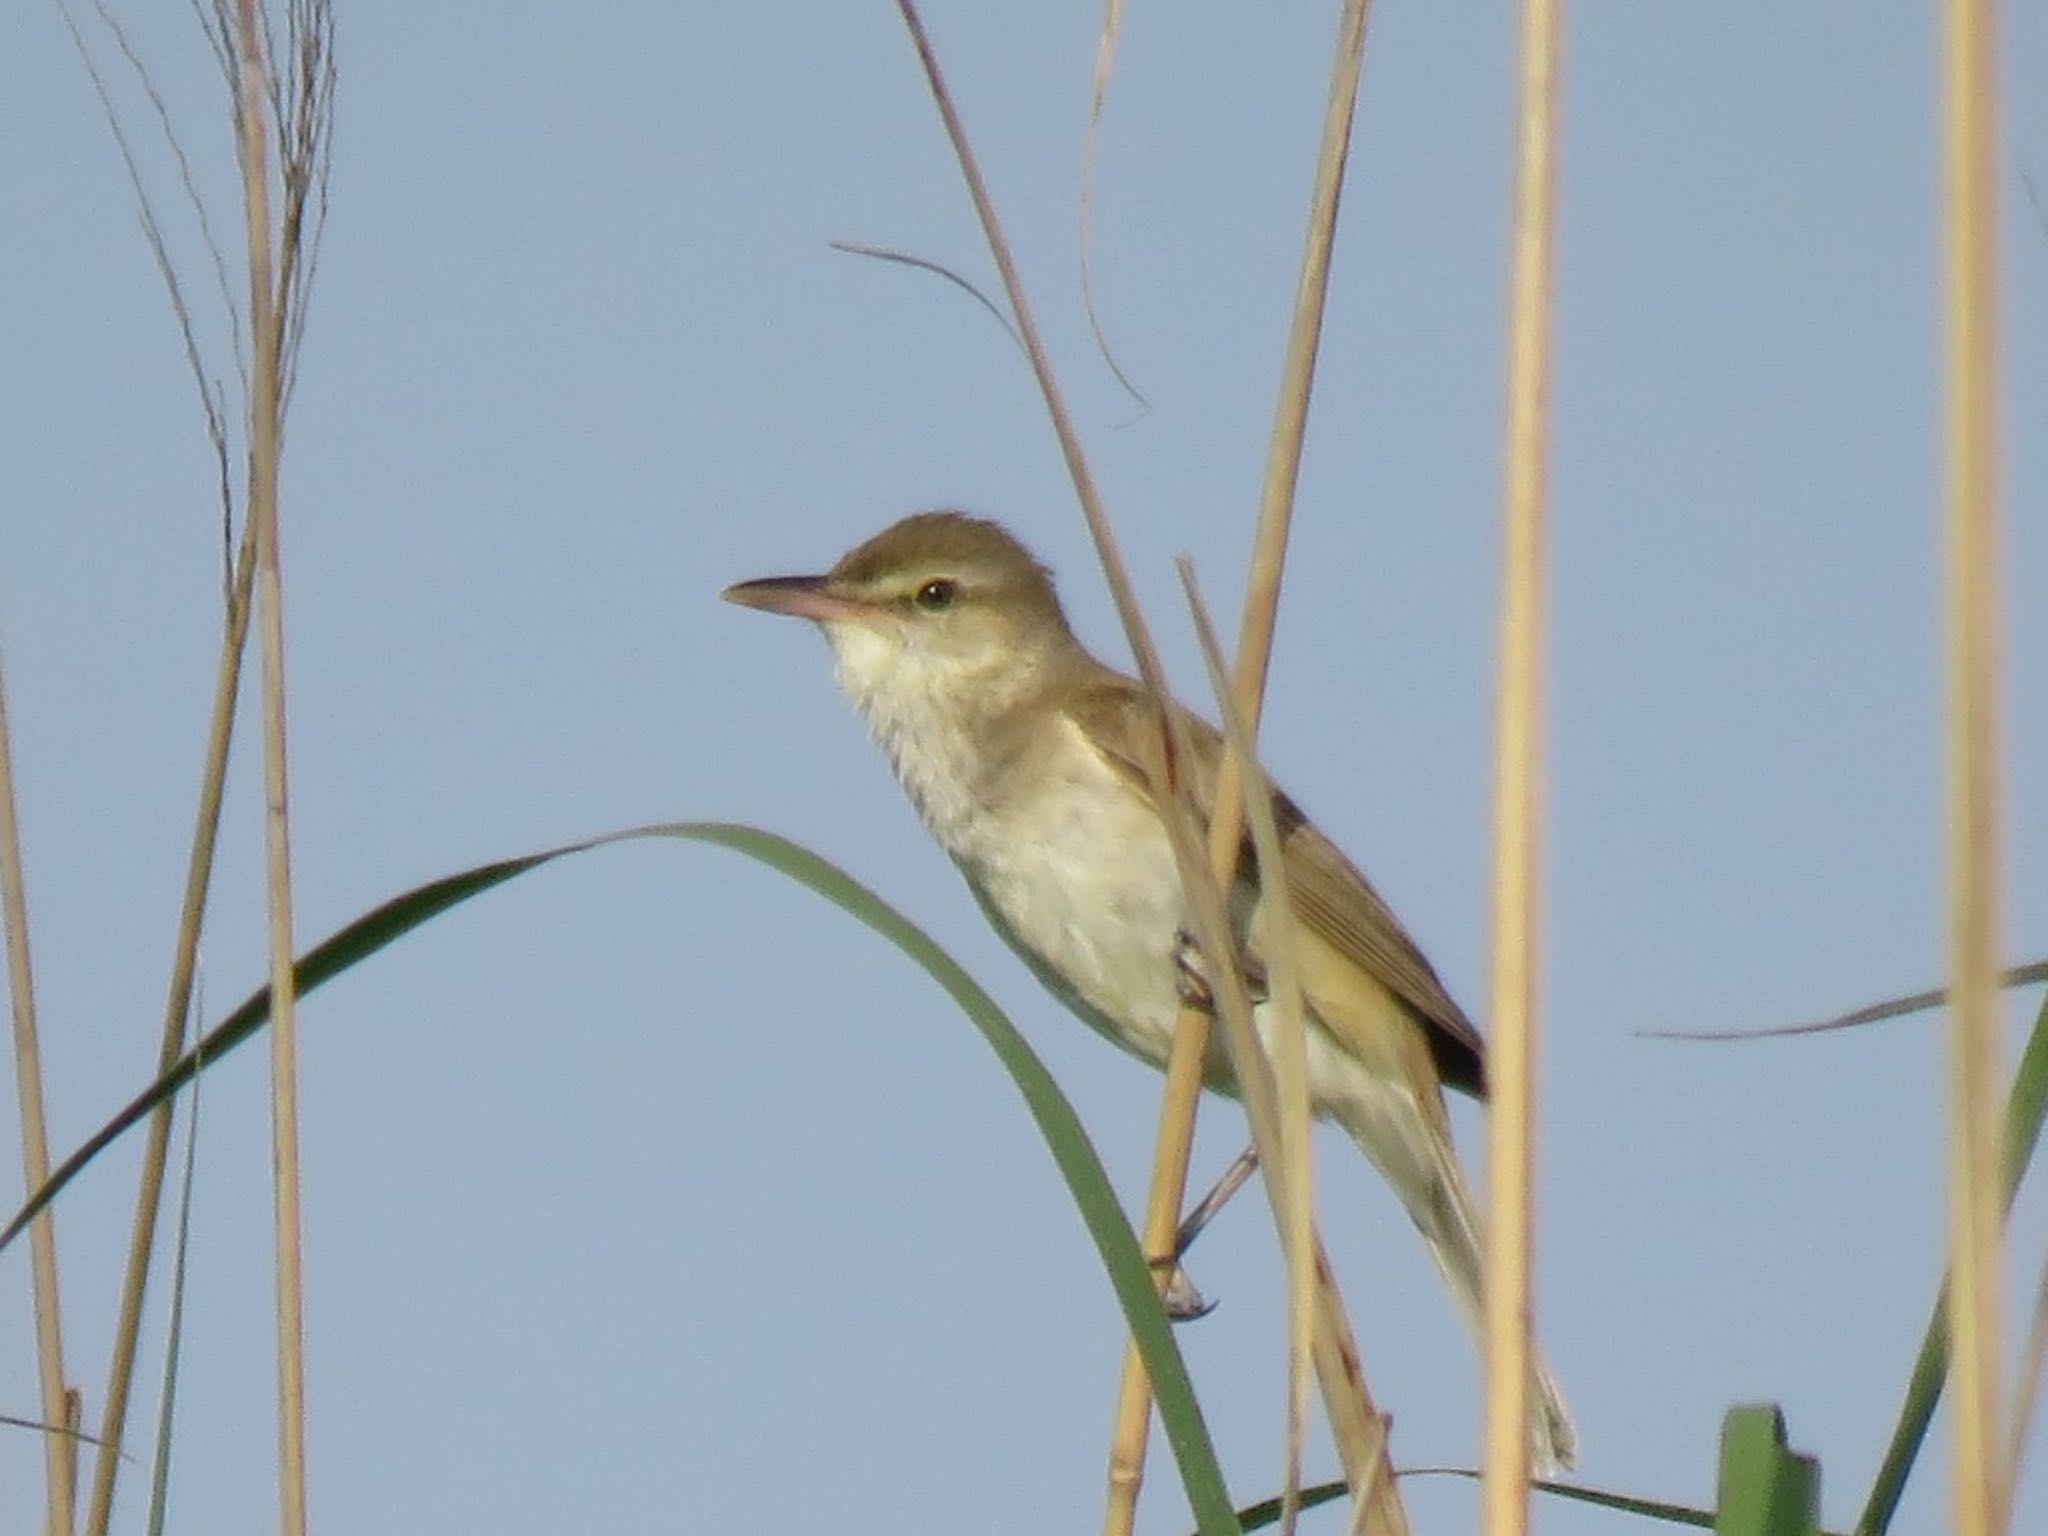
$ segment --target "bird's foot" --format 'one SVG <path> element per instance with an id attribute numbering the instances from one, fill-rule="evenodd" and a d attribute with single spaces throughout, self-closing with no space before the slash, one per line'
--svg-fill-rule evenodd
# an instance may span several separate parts
<path id="1" fill-rule="evenodd" d="M 1177 932 L 1173 952 L 1173 961 L 1178 999 L 1182 1007 L 1206 1014 L 1213 1014 L 1215 1010 L 1215 996 L 1209 982 L 1206 965 L 1201 950 L 1192 933 L 1184 928 Z"/>
<path id="2" fill-rule="evenodd" d="M 1178 1323 L 1199 1319 L 1214 1309 L 1215 1303 L 1204 1298 L 1180 1266 L 1177 1257 L 1170 1255 L 1150 1260 L 1154 1269 L 1169 1268 L 1170 1274 L 1161 1295 L 1162 1305 L 1169 1320 Z"/>
<path id="3" fill-rule="evenodd" d="M 1176 934 L 1173 956 L 1178 997 L 1182 1005 L 1212 1015 L 1215 1011 L 1215 994 L 1206 960 L 1199 943 L 1190 929 L 1182 928 Z M 1235 958 L 1238 971 L 1244 982 L 1251 1004 L 1257 1006 L 1267 1001 L 1268 993 L 1265 969 L 1241 951 Z"/>

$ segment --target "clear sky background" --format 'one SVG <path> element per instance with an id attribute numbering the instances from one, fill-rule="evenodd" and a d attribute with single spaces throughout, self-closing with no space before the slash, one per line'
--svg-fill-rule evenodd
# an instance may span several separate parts
<path id="1" fill-rule="evenodd" d="M 815 569 L 905 510 L 946 503 L 1005 518 L 1055 567 L 1082 635 L 1121 662 L 1123 647 L 1026 368 L 995 324 L 942 282 L 829 251 L 834 238 L 900 246 L 987 281 L 988 264 L 908 44 L 890 7 L 396 5 L 344 5 L 332 209 L 288 442 L 285 537 L 298 931 L 309 943 L 395 891 L 477 861 L 647 819 L 720 816 L 772 826 L 840 862 L 928 926 L 1009 1007 L 1065 1085 L 1134 1204 L 1148 1165 L 1159 1081 L 1061 1014 L 986 929 L 837 696 L 816 636 L 715 600 L 734 578 Z M 1939 1269 L 1941 1051 L 1932 1017 L 1843 1037 L 1721 1048 L 1644 1041 L 1640 1029 L 1784 1024 L 1933 983 L 1941 971 L 1934 16 L 1929 6 L 1581 4 L 1567 34 L 1557 326 L 1540 1330 L 1578 1414 L 1590 1481 L 1705 1502 L 1724 1407 L 1775 1398 L 1824 1467 L 1827 1518 L 1850 1521 L 1887 1435 Z M 328 1532 L 764 1530 L 1076 1532 L 1097 1523 L 1122 1327 L 1080 1222 L 997 1063 L 923 974 L 831 908 L 729 853 L 664 845 L 609 850 L 498 891 L 323 991 L 302 1010 L 312 1513 Z M 143 1083 L 154 1052 L 219 627 L 219 505 L 192 387 L 102 114 L 52 5 L 0 21 L 0 635 L 15 733 L 55 1150 L 68 1151 Z M 1508 7 L 1376 6 L 1265 740 L 1274 772 L 1371 873 L 1475 1013 L 1483 987 L 1513 17 Z M 1198 674 L 1169 559 L 1190 551 L 1220 612 L 1235 614 L 1334 34 L 1332 6 L 1132 8 L 1104 130 L 1095 231 L 1104 324 L 1155 408 L 1139 420 L 1090 346 L 1078 294 L 1075 200 L 1099 7 L 931 4 L 930 16 L 1172 670 L 1191 694 Z M 256 1533 L 275 1526 L 267 1068 L 252 1048 L 207 1077 L 171 1528 Z M 2013 6 L 2007 37 L 2009 924 L 2015 959 L 2048 951 L 2048 232 L 2022 178 L 2048 179 L 2048 15 Z M 1318 1139 L 1321 1214 L 1403 1462 L 1476 1459 L 1475 1360 L 1404 1217 L 1348 1143 Z M 1204 1240 L 1194 1275 L 1220 1309 L 1181 1335 L 1238 1497 L 1272 1493 L 1282 1461 L 1281 1317 L 1269 1225 L 1248 1203 Z M 137 1155 L 126 1143 L 58 1207 L 71 1366 L 96 1424 Z M 226 229 L 238 221 L 221 82 L 185 7 L 123 7 Z M 248 735 L 236 771 L 204 975 L 213 1018 L 262 975 L 260 778 Z M 223 372 L 219 308 L 147 106 L 102 48 Z M 25 1250 L 0 1261 L 0 1410 L 36 1411 Z M 0 1432 L 0 1526 L 38 1518 L 42 1463 L 32 1437 Z M 2048 1248 L 2048 1203 L 2030 1189 L 2016 1222 L 2016 1313 Z M 1419 1530 L 1470 1528 L 1470 1486 L 1413 1484 Z M 2048 1530 L 2048 1431 L 2038 1430 L 2015 1530 Z M 1184 1530 L 1185 1506 L 1159 1452 L 1142 1529 Z M 1539 1530 L 1604 1534 L 1635 1522 L 1545 1501 Z M 1903 1520 L 1936 1529 L 1946 1473 L 1938 1443 Z M 1242 1134 L 1226 1106 L 1206 1117 L 1197 1165 L 1219 1168 Z"/>

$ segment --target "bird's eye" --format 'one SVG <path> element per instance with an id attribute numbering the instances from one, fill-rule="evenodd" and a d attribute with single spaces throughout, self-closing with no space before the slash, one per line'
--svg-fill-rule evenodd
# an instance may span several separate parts
<path id="1" fill-rule="evenodd" d="M 914 596 L 914 601 L 917 606 L 928 611 L 936 611 L 948 608 L 954 601 L 957 591 L 956 583 L 948 579 L 941 578 L 928 581 L 918 588 Z"/>

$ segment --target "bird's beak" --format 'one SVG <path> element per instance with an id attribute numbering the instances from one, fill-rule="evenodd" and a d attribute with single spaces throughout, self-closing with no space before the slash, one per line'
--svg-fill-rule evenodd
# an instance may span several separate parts
<path id="1" fill-rule="evenodd" d="M 831 592 L 828 578 L 823 576 L 765 577 L 728 586 L 721 595 L 727 602 L 768 612 L 805 618 L 820 622 L 861 617 L 870 611 L 866 604 Z"/>

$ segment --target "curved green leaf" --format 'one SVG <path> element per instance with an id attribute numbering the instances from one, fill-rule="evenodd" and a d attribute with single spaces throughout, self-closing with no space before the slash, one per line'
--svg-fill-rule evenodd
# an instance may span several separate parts
<path id="1" fill-rule="evenodd" d="M 1856 1536 L 1880 1536 L 1887 1530 L 1939 1402 L 1949 1363 L 1947 1316 L 1948 1286 L 1944 1277 L 1912 1369 L 1901 1413 L 1855 1529 Z M 2005 1124 L 2004 1212 L 2008 1212 L 2038 1143 L 2048 1105 L 2048 1000 L 2044 1000 L 2018 1067 L 2008 1102 Z"/>
<path id="2" fill-rule="evenodd" d="M 388 902 L 336 932 L 295 962 L 295 991 L 303 996 L 435 915 L 479 893 L 561 855 L 595 845 L 600 839 L 484 866 L 425 884 Z M 248 1039 L 269 1020 L 270 993 L 267 986 L 250 997 L 66 1159 L 51 1174 L 0 1233 L 0 1251 L 4 1251 L 26 1227 L 89 1162 L 187 1083 L 202 1060 L 210 1064 Z"/>
<path id="3" fill-rule="evenodd" d="M 1038 1126 L 1096 1246 L 1153 1383 L 1164 1427 L 1201 1532 L 1222 1534 L 1238 1529 L 1206 1426 L 1142 1251 L 1097 1155 L 1070 1103 L 1030 1046 L 985 991 L 920 928 L 835 865 L 775 834 L 742 826 L 697 823 L 648 830 L 653 833 L 702 839 L 742 852 L 803 883 L 882 935 L 925 970 L 965 1012 L 1009 1073 Z"/>
<path id="4" fill-rule="evenodd" d="M 1154 1386 L 1162 1421 L 1203 1536 L 1224 1536 L 1239 1530 L 1197 1400 L 1136 1238 L 1080 1121 L 1049 1072 L 988 994 L 920 928 L 836 865 L 774 833 L 729 822 L 677 822 L 628 829 L 480 866 L 430 882 L 388 901 L 347 925 L 305 954 L 295 965 L 295 986 L 303 996 L 448 909 L 564 856 L 627 840 L 669 838 L 721 845 L 770 866 L 826 898 L 887 939 L 927 972 L 968 1015 L 1010 1075 L 1052 1153 L 1097 1248 Z M 3 1251 L 91 1160 L 191 1079 L 201 1061 L 210 1065 L 256 1033 L 269 1019 L 269 988 L 252 995 L 60 1165 L 0 1233 Z"/>
<path id="5" fill-rule="evenodd" d="M 1559 1481 L 1537 1479 L 1530 1482 L 1533 1490 L 1550 1496 L 1696 1528 L 1711 1529 L 1715 1524 L 1714 1510 Z M 1281 1513 L 1281 1501 L 1277 1496 L 1237 1511 L 1242 1528 L 1248 1533 L 1277 1523 Z M 1349 1489 L 1343 1481 L 1335 1481 L 1302 1489 L 1300 1507 L 1304 1510 L 1345 1497 Z M 1448 1477 L 1477 1481 L 1480 1473 L 1470 1467 L 1428 1466 L 1397 1469 L 1397 1478 Z"/>
<path id="6" fill-rule="evenodd" d="M 1282 1496 L 1276 1496 L 1237 1510 L 1237 1518 L 1243 1531 L 1247 1533 L 1279 1524 L 1283 1515 L 1284 1505 Z M 1304 1511 L 1345 1498 L 1350 1492 L 1347 1482 L 1338 1480 L 1302 1488 L 1298 1493 L 1297 1508 Z"/>

